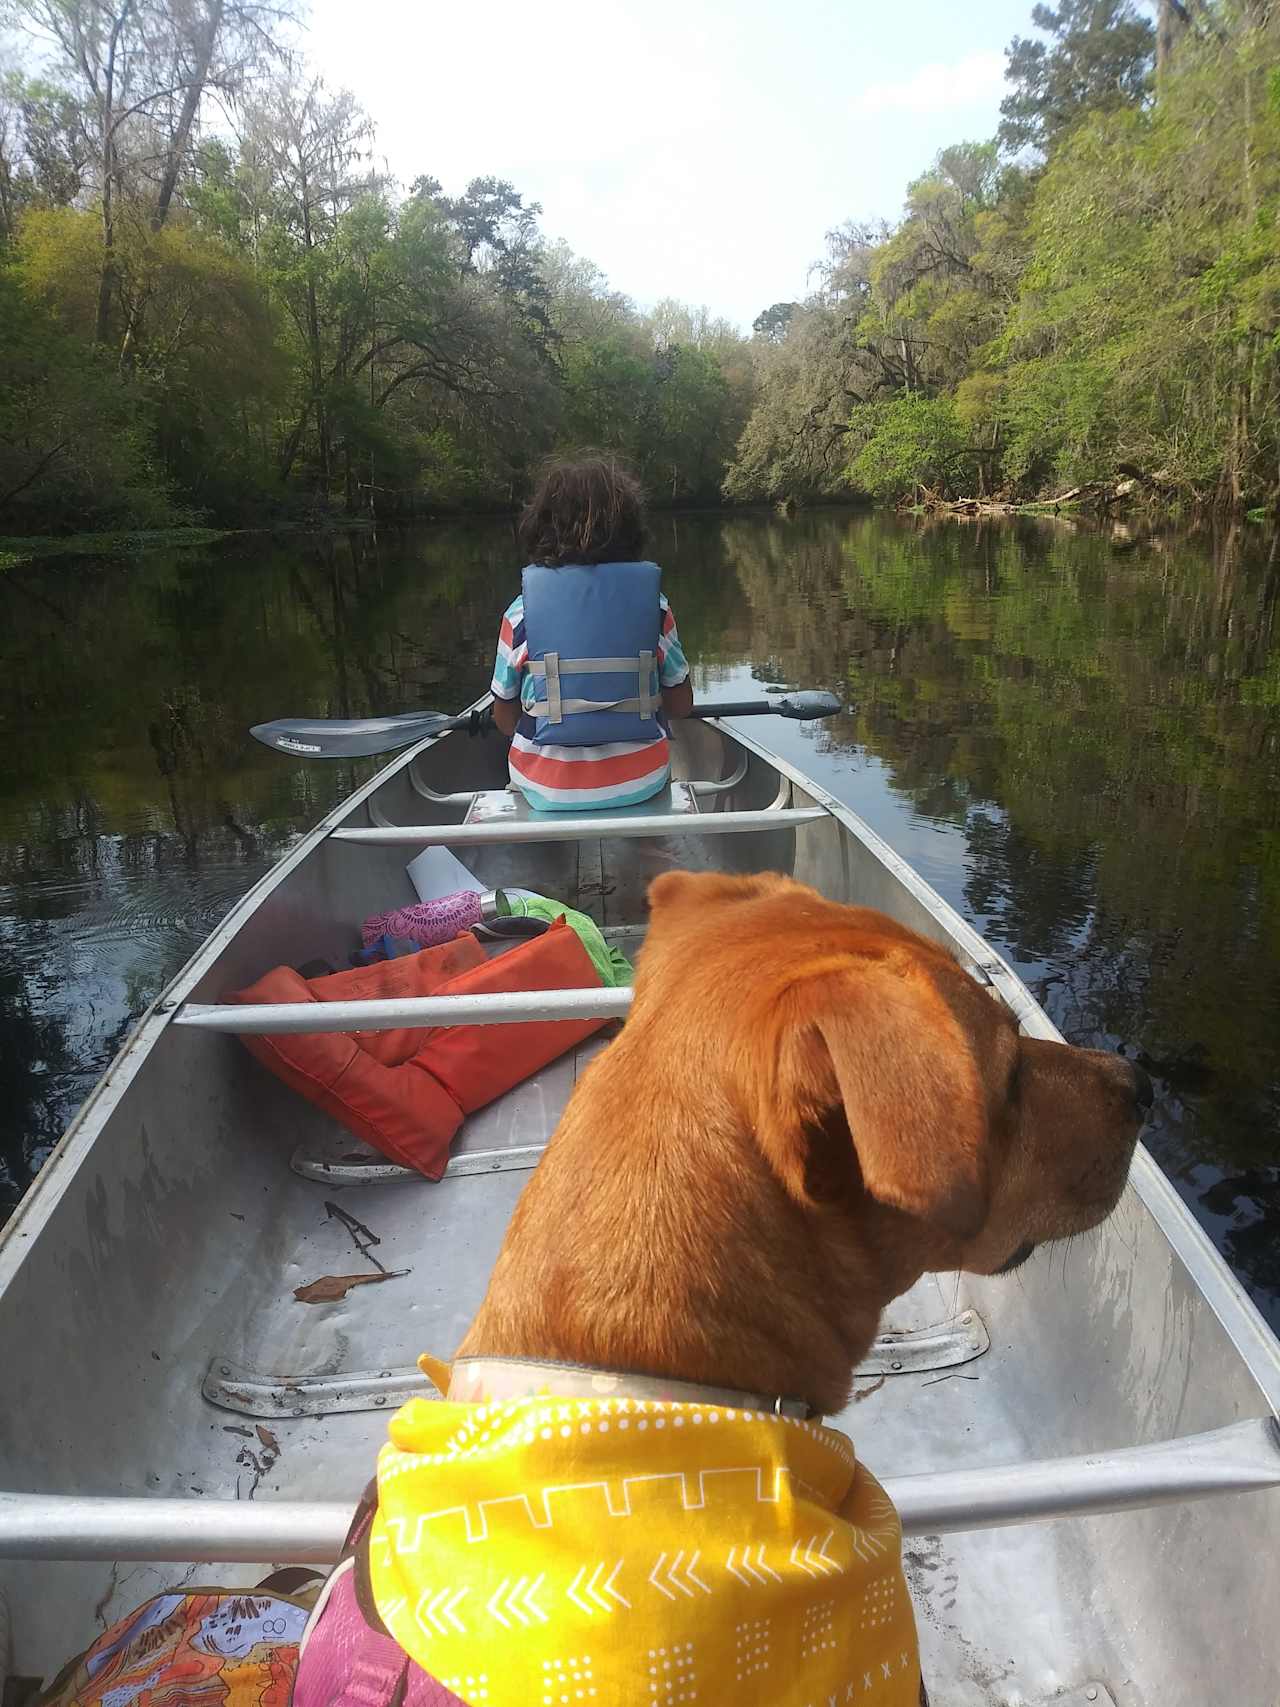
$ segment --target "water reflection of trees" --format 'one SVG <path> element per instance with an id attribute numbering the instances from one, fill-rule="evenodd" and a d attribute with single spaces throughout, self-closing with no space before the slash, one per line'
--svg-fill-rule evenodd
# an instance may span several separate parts
<path id="1" fill-rule="evenodd" d="M 35 1173 L 61 1133 L 62 1119 L 47 1091 L 51 1075 L 65 1078 L 76 1070 L 63 1016 L 42 1012 L 32 998 L 24 968 L 19 967 L 12 929 L 0 928 L 0 1084 L 0 1223 L 19 1199 L 29 1178 Z M 31 946 L 28 940 L 21 945 L 25 957 Z"/>
<path id="2" fill-rule="evenodd" d="M 1193 1117 L 1162 1134 L 1173 1166 L 1215 1154 L 1225 1167 L 1272 1166 L 1279 1157 L 1280 1015 L 1280 663 L 1275 552 L 1236 532 L 1125 543 L 1048 522 L 979 527 L 817 514 L 794 524 L 726 525 L 744 598 L 731 642 L 745 655 L 773 657 L 783 675 L 845 688 L 858 705 L 837 733 L 876 752 L 920 812 L 965 822 L 970 853 L 965 903 L 986 931 L 1030 969 L 1049 1008 L 1071 1036 L 1139 1048 Z"/>
<path id="3" fill-rule="evenodd" d="M 247 740 L 248 725 L 283 713 L 347 715 L 465 702 L 487 682 L 498 613 L 518 586 L 509 527 L 252 542 L 234 551 L 151 555 L 134 563 L 16 570 L 0 582 L 0 722 L 7 754 L 0 786 L 0 926 L 7 934 L 0 1012 L 0 1217 L 15 1198 L 109 1058 L 119 1032 L 148 1003 L 222 913 L 301 830 L 349 791 L 369 766 L 293 764 Z M 97 1029 L 86 1039 L 76 1014 L 89 1003 Z"/>

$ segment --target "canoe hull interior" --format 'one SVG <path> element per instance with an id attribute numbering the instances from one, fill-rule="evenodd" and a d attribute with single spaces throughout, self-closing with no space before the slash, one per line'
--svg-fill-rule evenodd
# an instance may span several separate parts
<path id="1" fill-rule="evenodd" d="M 460 1150 L 480 1171 L 352 1186 L 294 1172 L 291 1157 L 338 1157 L 360 1148 L 258 1067 L 234 1039 L 166 1023 L 175 1001 L 213 1002 L 274 964 L 324 957 L 343 965 L 364 915 L 411 898 L 403 868 L 413 849 L 338 842 L 317 835 L 248 897 L 135 1034 L 0 1243 L 0 1487 L 16 1491 L 222 1499 L 353 1499 L 370 1476 L 389 1401 L 341 1410 L 343 1379 L 410 1367 L 422 1349 L 449 1356 L 474 1313 L 526 1173 L 594 1043 L 562 1059 L 467 1123 Z M 839 1423 L 874 1471 L 892 1476 L 1146 1444 L 1266 1414 L 1280 1393 L 1274 1343 L 1144 1156 L 1131 1189 L 1108 1226 L 999 1280 L 931 1276 L 891 1308 L 885 1326 L 904 1331 L 976 1317 L 990 1349 L 971 1357 L 955 1343 L 936 1365 L 866 1377 Z M 1083 1520 L 908 1541 L 907 1552 L 929 1682 L 946 1707 L 1045 1702 L 1097 1686 L 1125 1707 L 1273 1707 L 1279 1671 L 1280 1494 L 1269 1493 Z M 484 883 L 518 882 L 581 904 L 625 947 L 638 945 L 646 882 L 670 866 L 788 870 L 834 897 L 882 907 L 985 966 L 1031 1030 L 1055 1034 L 1013 976 L 847 812 L 768 832 L 480 847 L 462 855 Z M 254 1582 L 259 1567 L 0 1563 L 0 1582 L 13 1605 L 17 1674 L 46 1675 L 137 1602 L 176 1583 Z M 503 783 L 500 745 L 453 735 L 392 765 L 375 788 L 373 823 L 458 822 L 465 806 L 434 807 L 412 785 L 410 770 L 438 793 Z M 765 810 L 787 776 L 748 740 L 743 782 L 703 809 Z M 688 776 L 728 776 L 741 750 L 715 729 L 701 728 L 680 747 Z M 293 1290 L 320 1277 L 371 1271 L 361 1245 L 398 1278 L 353 1289 L 340 1302 L 306 1305 Z M 315 1386 L 298 1417 L 289 1378 L 332 1381 L 334 1410 Z M 832 805 L 821 790 L 793 779 L 790 805 Z M 359 796 L 328 823 L 369 824 L 368 798 Z M 224 1381 L 223 1406 L 204 1397 L 205 1380 Z M 266 1378 L 237 1399 L 237 1373 Z"/>

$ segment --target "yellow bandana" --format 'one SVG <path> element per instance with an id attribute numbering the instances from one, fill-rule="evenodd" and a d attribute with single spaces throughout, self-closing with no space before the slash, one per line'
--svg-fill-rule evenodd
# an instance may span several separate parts
<path id="1" fill-rule="evenodd" d="M 918 1707 L 920 1675 L 914 1622 L 902 1569 L 900 1524 L 890 1502 L 843 1435 L 816 1424 L 716 1406 L 626 1399 L 559 1399 L 541 1395 L 482 1405 L 412 1399 L 393 1419 L 378 1467 L 378 1508 L 368 1549 L 374 1599 L 387 1629 L 421 1667 L 474 1707 L 667 1707 L 678 1704 L 790 1707 Z"/>

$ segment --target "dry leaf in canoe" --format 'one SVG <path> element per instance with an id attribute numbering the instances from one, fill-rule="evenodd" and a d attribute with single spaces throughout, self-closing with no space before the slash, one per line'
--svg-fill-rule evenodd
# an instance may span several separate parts
<path id="1" fill-rule="evenodd" d="M 256 1433 L 263 1446 L 278 1455 L 280 1451 L 278 1440 L 270 1430 L 261 1424 L 256 1424 Z"/>
<path id="2" fill-rule="evenodd" d="M 295 1298 L 309 1304 L 338 1301 L 344 1298 L 349 1290 L 356 1286 L 381 1283 L 390 1279 L 401 1277 L 409 1271 L 392 1271 L 338 1276 L 325 1276 L 293 1290 Z"/>

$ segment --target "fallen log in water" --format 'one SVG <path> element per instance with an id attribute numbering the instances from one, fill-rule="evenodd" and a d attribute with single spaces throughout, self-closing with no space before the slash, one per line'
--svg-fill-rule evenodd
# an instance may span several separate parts
<path id="1" fill-rule="evenodd" d="M 1006 497 L 963 497 L 952 499 L 919 485 L 912 500 L 903 499 L 902 506 L 932 514 L 972 517 L 1000 517 L 1018 514 L 1053 513 L 1065 507 L 1093 506 L 1105 511 L 1112 505 L 1123 503 L 1141 493 L 1170 498 L 1178 489 L 1167 470 L 1149 474 L 1130 463 L 1118 463 L 1115 479 L 1083 482 L 1048 498 L 1030 503 L 1018 503 Z"/>
<path id="2" fill-rule="evenodd" d="M 934 507 L 944 513 L 966 516 L 1005 516 L 1018 513 L 1020 506 L 1010 501 L 1002 499 L 968 498 L 941 501 Z"/>

